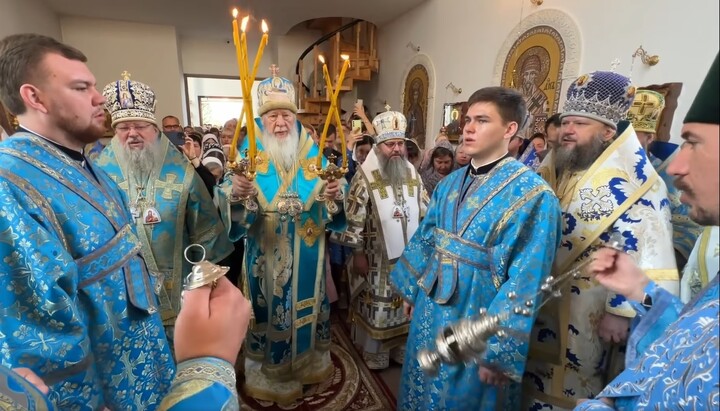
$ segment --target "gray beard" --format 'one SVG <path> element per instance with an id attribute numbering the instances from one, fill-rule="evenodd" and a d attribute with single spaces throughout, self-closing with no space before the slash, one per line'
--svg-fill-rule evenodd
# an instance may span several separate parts
<path id="1" fill-rule="evenodd" d="M 292 127 L 289 135 L 282 140 L 277 139 L 274 134 L 263 129 L 262 140 L 263 147 L 275 164 L 275 165 L 280 167 L 285 171 L 290 171 L 296 164 L 298 155 L 299 139 L 299 135 L 296 128 Z"/>
<path id="2" fill-rule="evenodd" d="M 404 184 L 408 176 L 407 161 L 404 155 L 400 157 L 388 158 L 379 148 L 373 148 L 376 152 L 381 173 L 387 178 L 394 187 L 398 187 Z"/>
<path id="3" fill-rule="evenodd" d="M 578 146 L 568 149 L 560 145 L 555 150 L 555 164 L 558 171 L 566 171 L 573 172 L 587 170 L 604 151 L 610 144 L 612 140 L 606 142 L 602 140 L 601 134 L 596 134 L 588 145 L 582 147 Z"/>
<path id="4" fill-rule="evenodd" d="M 150 144 L 146 142 L 144 148 L 140 150 L 130 149 L 126 142 L 121 153 L 128 167 L 128 174 L 137 176 L 141 181 L 148 178 L 155 167 L 159 162 L 156 158 L 158 157 L 160 146 L 159 141 Z"/>

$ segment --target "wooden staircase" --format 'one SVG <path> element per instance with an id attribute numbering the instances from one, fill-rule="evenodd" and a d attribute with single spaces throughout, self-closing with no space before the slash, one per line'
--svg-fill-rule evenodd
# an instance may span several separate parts
<path id="1" fill-rule="evenodd" d="M 335 84 L 342 66 L 341 54 L 350 55 L 350 65 L 340 89 L 341 93 L 354 90 L 357 82 L 370 81 L 379 70 L 379 61 L 376 48 L 376 28 L 373 24 L 363 21 L 356 21 L 353 25 L 344 24 L 341 18 L 322 18 L 308 22 L 308 27 L 323 32 L 322 41 L 318 41 L 309 48 L 310 52 L 299 59 L 295 85 L 298 98 L 298 119 L 317 127 L 325 120 L 330 104 L 322 72 L 322 64 L 318 61 L 321 54 L 325 57 L 333 85 Z M 307 69 L 312 74 L 311 78 L 303 82 Z"/>

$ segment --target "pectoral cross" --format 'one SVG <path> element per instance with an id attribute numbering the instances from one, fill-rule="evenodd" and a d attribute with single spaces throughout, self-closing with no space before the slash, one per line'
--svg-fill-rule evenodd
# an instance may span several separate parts
<path id="1" fill-rule="evenodd" d="M 177 179 L 177 175 L 171 173 L 167 175 L 166 181 L 158 180 L 155 182 L 155 186 L 163 190 L 161 197 L 167 200 L 172 200 L 173 196 L 173 191 L 181 194 L 184 187 L 183 184 L 174 183 Z"/>
<path id="2" fill-rule="evenodd" d="M 387 185 L 384 181 L 382 176 L 379 170 L 373 170 L 372 173 L 374 180 L 370 185 L 370 188 L 374 190 L 378 190 L 379 194 L 382 199 L 387 199 L 389 195 L 387 191 Z"/>

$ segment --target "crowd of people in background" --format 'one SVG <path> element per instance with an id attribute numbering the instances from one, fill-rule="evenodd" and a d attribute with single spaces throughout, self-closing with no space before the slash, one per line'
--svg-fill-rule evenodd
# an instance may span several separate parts
<path id="1" fill-rule="evenodd" d="M 45 36 L 24 33 L 0 40 L 0 99 L 18 117 L 19 127 L 0 146 L 0 302 L 6 315 L 0 323 L 0 400 L 46 404 L 47 409 L 239 409 L 235 371 L 243 371 L 245 396 L 285 407 L 301 400 L 307 389 L 332 377 L 330 311 L 347 310 L 353 342 L 367 368 L 381 371 L 393 362 L 402 364 L 398 409 L 574 409 L 592 410 L 668 408 L 680 403 L 696 410 L 718 406 L 718 259 L 711 249 L 718 236 L 718 56 L 685 118 L 681 146 L 657 140 L 658 114 L 666 104 L 661 94 L 636 88 L 627 76 L 600 70 L 578 77 L 569 87 L 563 109 L 538 126 L 530 114 L 530 104 L 518 89 L 484 87 L 471 94 L 463 118 L 463 136 L 452 142 L 443 126 L 431 144 L 407 137 L 416 119 L 388 109 L 371 118 L 361 100 L 336 124 L 301 123 L 292 81 L 275 75 L 258 83 L 257 141 L 250 144 L 245 126 L 231 118 L 221 127 L 184 127 L 176 115 L 155 118 L 155 93 L 149 85 L 124 77 L 98 90 L 83 52 Z M 425 374 L 418 358 L 447 326 L 482 314 L 500 314 L 507 331 L 488 338 L 479 357 L 461 364 L 441 364 L 438 376 Z M 253 171 L 244 174 L 233 168 L 234 153 L 246 156 L 257 148 Z M 332 163 L 340 167 L 348 159 L 343 179 L 321 173 Z M 98 140 L 109 131 L 114 137 L 104 145 Z M 217 272 L 213 282 L 195 282 Z M 567 283 L 556 284 L 551 276 L 562 276 Z"/>

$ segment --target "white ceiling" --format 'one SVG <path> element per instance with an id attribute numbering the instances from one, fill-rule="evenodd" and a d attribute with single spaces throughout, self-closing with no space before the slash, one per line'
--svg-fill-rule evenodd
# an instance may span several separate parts
<path id="1" fill-rule="evenodd" d="M 240 8 L 241 16 L 249 13 L 258 21 L 263 18 L 267 20 L 273 33 L 283 35 L 299 23 L 312 19 L 324 17 L 346 17 L 367 20 L 377 25 L 381 25 L 392 20 L 426 0 L 237 0 L 48 0 L 44 0 L 54 11 L 63 16 L 73 16 L 146 23 L 155 23 L 163 25 L 175 25 L 180 36 L 226 37 L 230 36 L 231 12 L 233 7 Z"/>

